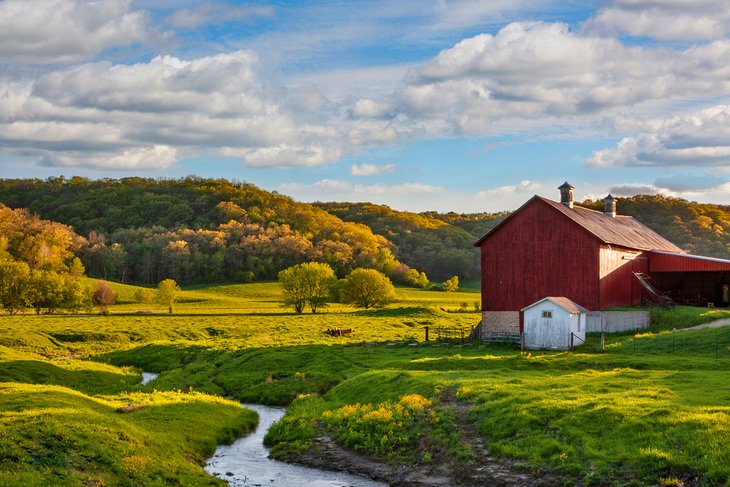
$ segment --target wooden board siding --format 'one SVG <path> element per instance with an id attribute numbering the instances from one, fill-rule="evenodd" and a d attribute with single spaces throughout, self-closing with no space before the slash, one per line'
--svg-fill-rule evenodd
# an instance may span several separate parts
<path id="1" fill-rule="evenodd" d="M 649 273 L 666 272 L 690 272 L 713 271 L 730 271 L 730 260 L 721 259 L 685 254 L 681 254 L 653 251 L 649 253 Z"/>
<path id="2" fill-rule="evenodd" d="M 591 310 L 600 309 L 598 252 L 600 241 L 541 199 L 533 199 L 530 204 L 523 207 L 499 228 L 492 232 L 481 243 L 482 285 L 482 309 L 486 311 L 502 311 L 519 310 L 545 296 L 564 296 Z"/>
<path id="3" fill-rule="evenodd" d="M 648 258 L 645 252 L 602 245 L 599 250 L 600 306 L 596 310 L 614 306 L 637 305 L 641 303 L 641 286 L 638 280 L 633 276 L 633 272 L 639 272 L 646 273 L 648 266 Z"/>

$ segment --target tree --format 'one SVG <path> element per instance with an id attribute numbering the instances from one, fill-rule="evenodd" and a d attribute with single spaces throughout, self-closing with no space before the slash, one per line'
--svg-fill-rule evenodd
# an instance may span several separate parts
<path id="1" fill-rule="evenodd" d="M 151 289 L 139 287 L 134 294 L 134 299 L 137 303 L 148 304 L 153 302 L 154 298 L 154 294 Z"/>
<path id="2" fill-rule="evenodd" d="M 168 306 L 170 315 L 173 311 L 172 305 L 176 302 L 178 294 L 181 290 L 177 283 L 172 279 L 165 279 L 158 284 L 156 298 L 157 302 L 164 306 Z"/>
<path id="3" fill-rule="evenodd" d="M 343 301 L 354 304 L 359 307 L 365 308 L 378 307 L 382 307 L 395 300 L 395 290 L 389 278 L 377 270 L 371 269 L 358 268 L 352 271 L 342 282 L 342 295 Z"/>
<path id="4" fill-rule="evenodd" d="M 30 270 L 27 264 L 23 262 L 18 262 L 8 259 L 4 260 L 0 259 L 0 305 L 11 315 L 23 310 L 29 304 L 30 282 Z"/>
<path id="5" fill-rule="evenodd" d="M 444 282 L 442 286 L 442 290 L 446 292 L 454 292 L 458 291 L 459 285 L 459 280 L 458 276 L 454 276 Z"/>
<path id="6" fill-rule="evenodd" d="M 313 313 L 316 313 L 318 308 L 325 307 L 332 287 L 336 280 L 334 272 L 328 264 L 311 262 L 292 266 L 279 272 L 278 279 L 283 291 L 285 305 L 293 307 L 296 313 L 302 313 L 305 306 L 309 306 Z"/>
<path id="7" fill-rule="evenodd" d="M 104 281 L 99 281 L 93 295 L 93 303 L 98 306 L 102 314 L 107 315 L 109 307 L 115 303 L 117 295 L 112 288 L 110 284 Z"/>

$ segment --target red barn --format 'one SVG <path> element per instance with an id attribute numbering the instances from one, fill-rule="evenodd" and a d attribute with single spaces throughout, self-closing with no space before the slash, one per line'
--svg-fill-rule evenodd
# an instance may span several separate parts
<path id="1" fill-rule="evenodd" d="M 723 295 L 718 299 L 718 287 L 730 282 L 730 261 L 685 255 L 681 249 L 633 218 L 616 214 L 616 201 L 610 194 L 604 201 L 604 213 L 572 204 L 572 187 L 567 182 L 560 187 L 561 203 L 535 196 L 515 211 L 476 243 L 481 252 L 481 275 L 483 326 L 517 331 L 520 323 L 519 310 L 547 296 L 563 296 L 592 311 L 602 310 L 609 307 L 640 304 L 644 288 L 635 273 L 648 277 L 661 292 L 672 296 L 690 280 L 694 282 L 684 291 L 694 295 L 699 291 L 698 299 L 704 303 L 730 300 L 730 286 L 719 292 Z"/>

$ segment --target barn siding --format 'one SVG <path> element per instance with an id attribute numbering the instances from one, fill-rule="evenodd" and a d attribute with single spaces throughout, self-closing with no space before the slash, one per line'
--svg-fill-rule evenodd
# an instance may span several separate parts
<path id="1" fill-rule="evenodd" d="M 519 310 L 545 296 L 564 296 L 589 309 L 600 309 L 598 255 L 599 241 L 557 210 L 541 200 L 537 199 L 514 215 L 481 242 L 482 286 L 482 309 L 486 311 Z"/>
<path id="2" fill-rule="evenodd" d="M 633 276 L 633 272 L 639 272 L 646 273 L 648 268 L 648 258 L 643 252 L 604 245 L 599 249 L 599 257 L 600 267 L 599 271 L 600 287 L 600 307 L 592 309 L 603 309 L 614 306 L 631 305 L 638 305 L 641 301 L 641 286 L 638 280 Z"/>

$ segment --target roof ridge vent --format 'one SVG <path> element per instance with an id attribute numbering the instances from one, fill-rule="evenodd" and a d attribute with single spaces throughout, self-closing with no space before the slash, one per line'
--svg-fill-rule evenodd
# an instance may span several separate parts
<path id="1" fill-rule="evenodd" d="M 573 208 L 573 189 L 576 189 L 566 181 L 562 185 L 557 188 L 560 190 L 560 197 L 561 195 L 560 203 L 570 208 Z"/>

